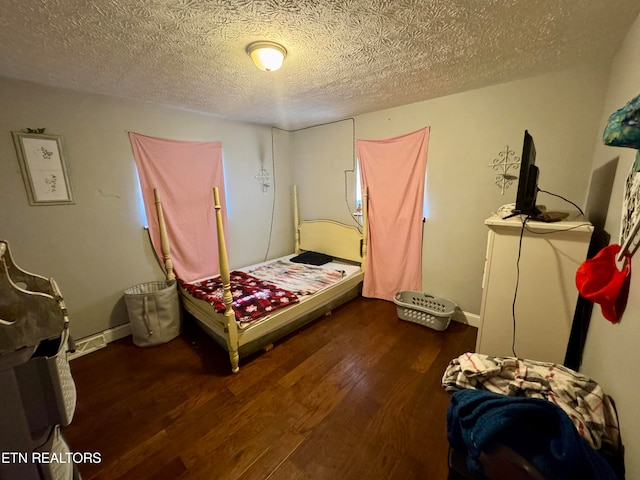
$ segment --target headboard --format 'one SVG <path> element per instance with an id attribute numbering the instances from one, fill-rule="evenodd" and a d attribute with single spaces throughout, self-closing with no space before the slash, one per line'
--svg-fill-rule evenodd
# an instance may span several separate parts
<path id="1" fill-rule="evenodd" d="M 294 204 L 295 250 L 297 254 L 302 250 L 319 252 L 333 257 L 355 262 L 361 265 L 363 271 L 367 249 L 368 215 L 368 193 L 366 188 L 363 189 L 362 215 L 363 220 L 362 233 L 357 227 L 330 220 L 313 220 L 299 221 L 297 186 L 293 185 Z"/>
<path id="2" fill-rule="evenodd" d="M 299 249 L 302 250 L 319 252 L 334 257 L 361 263 L 364 261 L 363 243 L 363 234 L 354 226 L 350 226 L 330 220 L 311 220 L 309 221 L 303 221 L 298 225 L 299 241 Z"/>

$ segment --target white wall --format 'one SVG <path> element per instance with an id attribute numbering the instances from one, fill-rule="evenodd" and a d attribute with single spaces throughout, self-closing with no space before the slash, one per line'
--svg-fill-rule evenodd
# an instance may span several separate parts
<path id="1" fill-rule="evenodd" d="M 231 122 L 219 118 L 178 109 L 45 87 L 29 83 L 0 78 L 0 96 L 3 100 L 0 116 L 0 238 L 8 240 L 17 262 L 24 268 L 57 279 L 70 311 L 72 334 L 78 339 L 127 322 L 128 318 L 122 297 L 123 290 L 131 285 L 164 278 L 153 256 L 142 224 L 135 167 L 127 131 L 171 139 L 222 142 L 228 196 L 229 216 L 230 263 L 232 267 L 255 263 L 293 250 L 293 235 L 289 189 L 292 168 L 289 157 L 289 133 L 274 130 L 275 164 L 272 157 L 272 130 L 268 127 Z M 10 131 L 45 126 L 46 133 L 59 134 L 64 138 L 76 204 L 64 206 L 29 206 Z M 262 164 L 273 175 L 275 166 L 277 191 L 273 233 L 269 244 L 274 188 L 264 196 L 255 177 Z"/>
<path id="2" fill-rule="evenodd" d="M 294 175 L 295 182 L 298 187 L 301 219 L 331 219 L 351 225 L 357 225 L 352 215 L 355 210 L 355 192 L 354 119 L 346 119 L 342 121 L 295 131 L 292 135 Z"/>
<path id="3" fill-rule="evenodd" d="M 423 290 L 455 300 L 464 311 L 477 314 L 480 310 L 481 288 L 487 231 L 483 221 L 501 205 L 515 201 L 516 184 L 502 194 L 494 184 L 495 172 L 488 166 L 508 144 L 520 156 L 525 128 L 533 134 L 537 149 L 537 163 L 540 168 L 540 187 L 566 197 L 579 204 L 584 201 L 594 147 L 599 137 L 598 130 L 609 65 L 592 65 L 543 76 L 526 79 L 355 117 L 355 137 L 361 139 L 382 139 L 414 131 L 426 126 L 431 127 L 427 166 L 429 217 L 424 228 Z M 305 209 L 342 219 L 347 210 L 341 201 L 345 194 L 342 179 L 343 169 L 352 168 L 352 126 L 350 121 L 293 132 L 295 174 L 296 182 L 309 184 L 300 192 Z M 573 210 L 572 206 L 541 193 L 537 201 L 552 209 Z"/>
<path id="4" fill-rule="evenodd" d="M 637 343 L 640 338 L 640 298 L 639 253 L 633 259 L 631 283 L 626 311 L 618 324 L 612 324 L 605 320 L 598 306 L 594 307 L 583 357 L 582 372 L 598 381 L 616 402 L 621 428 L 622 439 L 626 449 L 625 459 L 628 479 L 640 479 L 640 410 L 637 405 L 640 394 L 640 386 L 632 374 L 640 363 L 640 350 Z M 640 17 L 638 17 L 614 59 L 604 108 L 599 125 L 599 134 L 603 131 L 609 115 L 640 93 Z M 599 141 L 593 159 L 593 171 L 617 157 L 619 161 L 605 226 L 606 231 L 611 234 L 611 243 L 618 243 L 619 239 L 624 180 L 635 157 L 635 150 L 605 146 Z"/>

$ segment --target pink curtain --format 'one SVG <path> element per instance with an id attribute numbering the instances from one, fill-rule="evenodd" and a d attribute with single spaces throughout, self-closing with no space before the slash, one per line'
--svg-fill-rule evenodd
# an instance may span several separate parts
<path id="1" fill-rule="evenodd" d="M 369 196 L 368 213 L 369 220 L 367 257 L 362 296 L 391 300 L 396 293 L 403 290 L 421 291 L 422 287 L 422 224 L 424 187 L 429 131 L 427 127 L 415 132 L 383 140 L 356 140 L 356 149 L 361 168 L 363 185 L 367 187 Z"/>
<path id="2" fill-rule="evenodd" d="M 166 221 L 173 265 L 177 277 L 188 282 L 219 274 L 216 224 L 213 202 L 213 187 L 219 187 L 224 224 L 226 228 L 226 212 L 222 155 L 222 146 L 220 142 L 193 142 L 162 139 L 129 132 L 130 139 L 138 171 L 153 246 L 159 258 L 163 258 L 153 190 L 158 188 Z"/>

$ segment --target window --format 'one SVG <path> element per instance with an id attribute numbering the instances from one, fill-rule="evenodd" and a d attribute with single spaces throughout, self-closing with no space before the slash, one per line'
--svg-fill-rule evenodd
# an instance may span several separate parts
<path id="1" fill-rule="evenodd" d="M 142 191 L 141 185 L 137 168 L 135 170 L 136 177 L 137 191 L 137 200 L 138 212 L 139 220 L 144 227 L 144 228 L 148 228 L 148 222 Z"/>

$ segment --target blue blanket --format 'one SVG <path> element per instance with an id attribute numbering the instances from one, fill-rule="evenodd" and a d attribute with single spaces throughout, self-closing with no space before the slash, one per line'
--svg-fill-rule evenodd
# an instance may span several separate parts
<path id="1" fill-rule="evenodd" d="M 617 477 L 605 459 L 586 442 L 578 432 L 570 419 L 562 409 L 547 400 L 519 397 L 511 397 L 481 390 L 467 389 L 454 392 L 447 414 L 447 432 L 451 447 L 468 452 L 468 467 L 473 473 L 482 474 L 482 467 L 479 460 L 480 452 L 494 444 L 506 445 L 531 462 L 547 479 L 617 480 Z"/>

